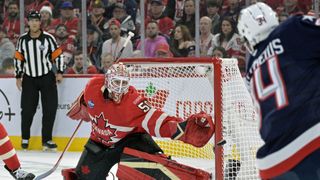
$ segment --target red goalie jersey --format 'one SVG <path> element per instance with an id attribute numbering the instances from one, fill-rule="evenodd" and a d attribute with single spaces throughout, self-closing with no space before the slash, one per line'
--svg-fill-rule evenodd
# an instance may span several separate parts
<path id="1" fill-rule="evenodd" d="M 177 130 L 177 122 L 183 122 L 181 118 L 170 116 L 159 110 L 152 108 L 146 98 L 140 96 L 134 87 L 130 86 L 127 93 L 124 94 L 120 103 L 118 105 L 109 99 L 105 99 L 103 92 L 107 90 L 100 87 L 104 87 L 105 77 L 95 77 L 87 85 L 84 91 L 84 100 L 87 107 L 87 111 L 91 119 L 92 126 L 91 139 L 107 146 L 111 146 L 116 143 L 129 134 L 140 132 L 146 132 L 153 136 L 160 137 L 171 137 Z"/>

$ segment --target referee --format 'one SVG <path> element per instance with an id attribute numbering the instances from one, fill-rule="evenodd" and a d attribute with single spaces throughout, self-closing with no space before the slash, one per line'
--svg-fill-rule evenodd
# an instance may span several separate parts
<path id="1" fill-rule="evenodd" d="M 36 11 L 32 11 L 27 15 L 29 31 L 21 35 L 17 43 L 14 62 L 17 88 L 21 91 L 22 89 L 21 100 L 21 118 L 22 141 L 21 145 L 23 149 L 27 149 L 29 144 L 30 130 L 34 115 L 36 111 L 39 99 L 39 92 L 41 93 L 42 113 L 42 145 L 44 150 L 54 150 L 58 147 L 52 140 L 52 133 L 58 104 L 57 83 L 60 83 L 63 79 L 62 74 L 64 70 L 64 66 L 62 52 L 61 48 L 59 48 L 54 37 L 50 34 L 40 29 L 41 19 L 40 13 Z M 57 69 L 57 75 L 52 71 L 52 67 L 55 62 Z"/>

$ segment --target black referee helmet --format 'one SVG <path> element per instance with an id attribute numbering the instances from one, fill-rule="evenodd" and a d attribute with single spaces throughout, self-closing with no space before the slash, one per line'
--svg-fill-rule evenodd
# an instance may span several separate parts
<path id="1" fill-rule="evenodd" d="M 41 17 L 41 14 L 37 11 L 34 10 L 30 11 L 27 17 L 28 20 L 33 19 L 39 19 L 40 21 Z"/>

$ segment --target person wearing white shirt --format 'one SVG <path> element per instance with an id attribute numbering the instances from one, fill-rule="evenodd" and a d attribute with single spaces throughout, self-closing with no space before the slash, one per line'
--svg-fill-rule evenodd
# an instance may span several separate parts
<path id="1" fill-rule="evenodd" d="M 102 55 L 108 53 L 112 54 L 113 58 L 115 58 L 115 59 L 119 56 L 120 52 L 120 51 L 125 43 L 126 39 L 126 38 L 120 36 L 121 31 L 120 27 L 120 23 L 119 21 L 115 19 L 111 19 L 109 22 L 109 24 L 111 39 L 106 40 L 103 44 L 102 47 Z M 130 40 L 124 49 L 120 57 L 118 58 L 123 58 L 132 57 L 133 51 L 133 46 L 131 41 Z"/>

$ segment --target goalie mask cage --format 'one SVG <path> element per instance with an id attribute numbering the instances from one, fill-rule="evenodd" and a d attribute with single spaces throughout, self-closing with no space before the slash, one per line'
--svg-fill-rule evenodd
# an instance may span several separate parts
<path id="1" fill-rule="evenodd" d="M 200 168 L 212 173 L 212 179 L 223 180 L 234 180 L 239 179 L 248 180 L 259 179 L 255 156 L 257 150 L 262 144 L 258 131 L 258 124 L 256 116 L 249 92 L 247 90 L 238 68 L 236 59 L 189 58 L 174 58 L 156 59 L 144 58 L 136 59 L 121 59 L 128 69 L 131 77 L 130 84 L 136 87 L 139 93 L 148 98 L 154 108 L 161 109 L 169 115 L 178 116 L 185 119 L 192 114 L 204 111 L 212 116 L 215 122 L 215 133 L 207 145 L 201 148 L 197 148 L 179 141 L 175 141 L 168 139 L 155 138 L 157 143 L 159 144 L 166 154 L 177 158 L 178 162 L 198 168 Z"/>

